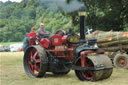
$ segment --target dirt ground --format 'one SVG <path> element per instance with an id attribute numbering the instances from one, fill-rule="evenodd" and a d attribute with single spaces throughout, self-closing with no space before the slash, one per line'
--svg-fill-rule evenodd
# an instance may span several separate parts
<path id="1" fill-rule="evenodd" d="M 108 79 L 100 81 L 93 82 L 85 81 L 84 82 L 77 79 L 77 78 L 74 73 L 74 71 L 72 71 L 68 74 L 63 76 L 56 76 L 51 73 L 47 73 L 44 78 L 30 78 L 27 76 L 26 75 L 24 71 L 23 64 L 23 52 L 1 52 L 0 55 L 0 85 L 128 85 L 128 70 L 120 69 L 114 69 L 113 72 L 112 76 Z"/>

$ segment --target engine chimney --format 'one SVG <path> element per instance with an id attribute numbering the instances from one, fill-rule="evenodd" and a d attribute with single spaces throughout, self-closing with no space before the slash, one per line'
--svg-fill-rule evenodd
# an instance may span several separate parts
<path id="1" fill-rule="evenodd" d="M 85 38 L 85 31 L 84 30 L 85 26 L 84 23 L 85 25 L 84 19 L 85 21 L 85 14 L 86 16 L 85 8 L 84 7 L 80 9 L 79 16 L 80 28 L 80 43 L 86 43 Z"/>

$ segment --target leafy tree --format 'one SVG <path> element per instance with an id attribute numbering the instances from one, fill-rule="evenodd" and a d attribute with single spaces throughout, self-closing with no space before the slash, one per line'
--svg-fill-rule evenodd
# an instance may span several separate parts
<path id="1" fill-rule="evenodd" d="M 77 0 L 84 3 L 86 7 L 86 11 L 89 13 L 87 17 L 86 22 L 88 24 L 85 24 L 92 27 L 96 30 L 98 29 L 103 30 L 115 30 L 119 31 L 124 29 L 125 22 L 126 24 L 128 21 L 128 1 L 126 0 Z M 72 19 L 74 24 L 78 23 L 77 20 L 76 15 L 77 17 L 77 13 L 76 12 L 68 14 L 72 16 Z M 67 0 L 67 1 L 70 5 L 70 2 L 73 0 Z"/>
<path id="2" fill-rule="evenodd" d="M 45 29 L 53 34 L 59 29 L 63 29 L 67 31 L 70 27 L 71 28 L 76 32 L 79 32 L 79 22 L 78 11 L 80 10 L 76 10 L 73 12 L 67 13 L 63 12 L 63 10 L 58 8 L 55 3 L 48 3 L 46 4 L 39 2 L 41 0 L 24 0 L 20 3 L 10 2 L 5 2 L 7 3 L 0 2 L 0 42 L 15 41 L 23 41 L 25 34 L 30 32 L 30 29 L 33 25 L 36 29 L 36 33 L 37 31 L 41 22 L 45 24 Z M 87 14 L 85 21 L 86 21 L 86 28 L 91 27 L 95 30 L 106 30 L 104 31 L 111 30 L 124 31 L 128 31 L 128 1 L 126 0 L 75 0 L 83 3 L 86 7 L 86 12 L 88 12 L 88 16 Z M 70 4 L 72 0 L 67 0 L 67 4 Z"/>

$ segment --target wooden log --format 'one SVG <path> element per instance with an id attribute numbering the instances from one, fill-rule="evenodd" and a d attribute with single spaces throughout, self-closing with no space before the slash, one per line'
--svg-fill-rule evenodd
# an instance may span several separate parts
<path id="1" fill-rule="evenodd" d="M 100 48 L 102 49 L 109 52 L 115 52 L 119 50 L 124 50 L 128 51 L 128 45 L 123 45 L 121 46 L 116 46 L 112 47 Z"/>
<path id="2" fill-rule="evenodd" d="M 123 40 L 127 40 L 128 38 L 128 32 L 95 32 L 91 34 L 86 36 L 87 41 L 89 38 L 96 38 L 98 43 L 102 43 L 114 41 Z"/>
<path id="3" fill-rule="evenodd" d="M 96 31 L 91 34 L 86 36 L 87 41 L 89 38 L 96 38 L 97 39 L 97 43 L 98 47 L 99 47 L 104 50 L 107 51 L 111 51 L 109 52 L 114 51 L 114 52 L 117 51 L 121 49 L 124 50 L 128 50 L 128 32 L 111 32 L 113 31 L 107 32 L 100 31 Z"/>
<path id="4" fill-rule="evenodd" d="M 114 46 L 118 46 L 120 44 L 124 45 L 128 45 L 128 39 L 126 40 L 121 40 L 108 42 L 102 43 L 98 43 L 97 41 L 97 45 L 100 47 L 105 47 Z"/>
<path id="5" fill-rule="evenodd" d="M 112 40 L 109 36 L 109 38 L 101 40 L 102 39 L 97 39 L 97 43 L 102 43 L 115 41 L 118 41 L 121 40 L 119 41 L 124 40 L 128 40 L 128 38 L 124 37 L 121 37 L 117 39 L 118 38 L 113 37 Z"/>

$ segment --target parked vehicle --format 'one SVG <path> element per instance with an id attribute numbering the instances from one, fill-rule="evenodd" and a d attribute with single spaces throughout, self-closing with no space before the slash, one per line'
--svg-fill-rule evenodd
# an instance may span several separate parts
<path id="1" fill-rule="evenodd" d="M 9 46 L 5 46 L 4 49 L 5 52 L 9 52 L 10 51 L 10 47 Z"/>
<path id="2" fill-rule="evenodd" d="M 23 48 L 23 44 L 12 44 L 8 47 L 10 47 L 10 51 L 13 52 L 17 52 L 18 50 Z"/>
<path id="3" fill-rule="evenodd" d="M 0 45 L 0 52 L 4 52 L 4 46 L 2 45 Z"/>

